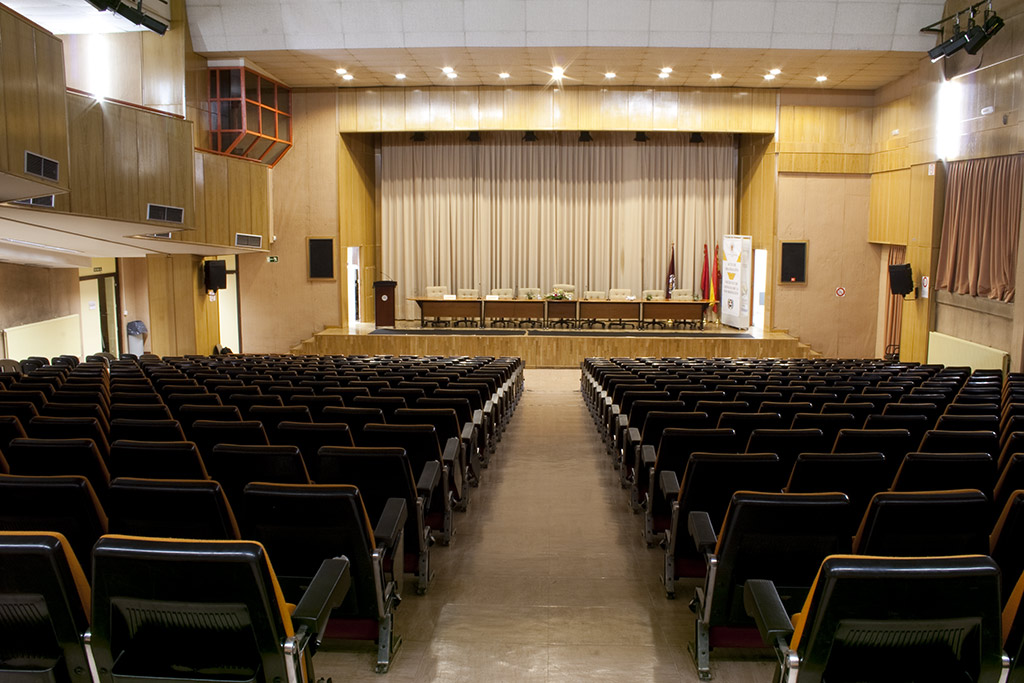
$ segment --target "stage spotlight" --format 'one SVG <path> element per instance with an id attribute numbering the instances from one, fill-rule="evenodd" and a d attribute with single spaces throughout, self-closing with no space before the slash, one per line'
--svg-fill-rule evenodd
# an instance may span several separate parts
<path id="1" fill-rule="evenodd" d="M 425 142 L 427 138 L 424 132 L 414 132 L 410 139 L 414 142 Z"/>
<path id="2" fill-rule="evenodd" d="M 526 131 L 522 139 L 523 142 L 527 142 L 529 143 L 536 142 L 538 139 L 536 135 L 533 131 Z"/>
<path id="3" fill-rule="evenodd" d="M 578 142 L 583 143 L 587 143 L 594 141 L 589 131 L 581 131 L 578 138 Z"/>
<path id="4" fill-rule="evenodd" d="M 637 132 L 635 136 L 634 141 L 640 143 L 644 143 L 648 142 L 649 138 L 646 133 L 641 131 L 642 132 Z"/>
<path id="5" fill-rule="evenodd" d="M 701 133 L 697 132 L 692 132 L 688 141 L 692 144 L 700 144 L 704 142 L 704 140 Z"/>
<path id="6" fill-rule="evenodd" d="M 977 53 L 988 40 L 1004 27 L 1004 20 L 990 10 L 985 11 L 986 18 L 982 26 L 972 25 L 968 30 L 968 35 L 969 41 L 965 49 L 967 53 L 973 55 Z"/>
<path id="7" fill-rule="evenodd" d="M 471 131 L 468 135 L 467 142 L 479 143 L 481 139 L 479 131 Z"/>

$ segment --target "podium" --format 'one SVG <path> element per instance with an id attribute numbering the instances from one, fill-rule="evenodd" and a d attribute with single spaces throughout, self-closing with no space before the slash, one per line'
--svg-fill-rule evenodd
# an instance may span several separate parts
<path id="1" fill-rule="evenodd" d="M 395 289 L 398 282 L 390 280 L 383 280 L 373 282 L 375 306 L 375 327 L 394 327 L 395 323 Z"/>

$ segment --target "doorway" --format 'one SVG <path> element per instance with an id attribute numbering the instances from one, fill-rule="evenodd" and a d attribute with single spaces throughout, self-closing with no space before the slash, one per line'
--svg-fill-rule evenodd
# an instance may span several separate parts
<path id="1" fill-rule="evenodd" d="M 348 310 L 348 327 L 354 327 L 362 318 L 359 306 L 360 298 L 359 288 L 360 288 L 359 270 L 360 256 L 360 247 L 347 247 L 347 270 L 346 274 L 347 280 Z"/>
<path id="2" fill-rule="evenodd" d="M 80 278 L 82 346 L 84 356 L 102 352 L 119 356 L 121 351 L 120 346 L 120 323 L 117 273 L 111 273 Z"/>

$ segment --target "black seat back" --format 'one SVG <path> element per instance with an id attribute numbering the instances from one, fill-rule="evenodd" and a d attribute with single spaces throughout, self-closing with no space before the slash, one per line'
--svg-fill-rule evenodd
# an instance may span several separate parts
<path id="1" fill-rule="evenodd" d="M 240 538 L 236 521 L 220 484 L 216 481 L 200 480 L 117 478 L 111 484 L 108 500 L 109 524 L 110 533 L 137 536 L 227 540 Z"/>
<path id="2" fill-rule="evenodd" d="M 856 554 L 912 557 L 947 555 L 984 554 L 989 550 L 989 533 L 992 518 L 989 502 L 981 491 L 967 489 L 935 492 L 880 492 L 873 497 L 855 538 L 853 547 Z"/>

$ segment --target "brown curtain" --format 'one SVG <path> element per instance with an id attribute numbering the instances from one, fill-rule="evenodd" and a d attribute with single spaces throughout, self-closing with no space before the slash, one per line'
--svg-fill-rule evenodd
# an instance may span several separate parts
<path id="1" fill-rule="evenodd" d="M 887 298 L 886 303 L 885 326 L 885 353 L 888 354 L 893 347 L 899 347 L 901 339 L 902 311 L 904 298 L 902 295 L 890 294 Z M 889 249 L 888 265 L 902 264 L 906 262 L 906 247 L 902 245 L 892 245 Z"/>
<path id="2" fill-rule="evenodd" d="M 1021 193 L 1024 180 L 1024 156 L 1016 155 L 951 162 L 949 166 L 936 288 L 1008 302 L 1013 301 L 1019 227 L 1021 212 Z"/>

